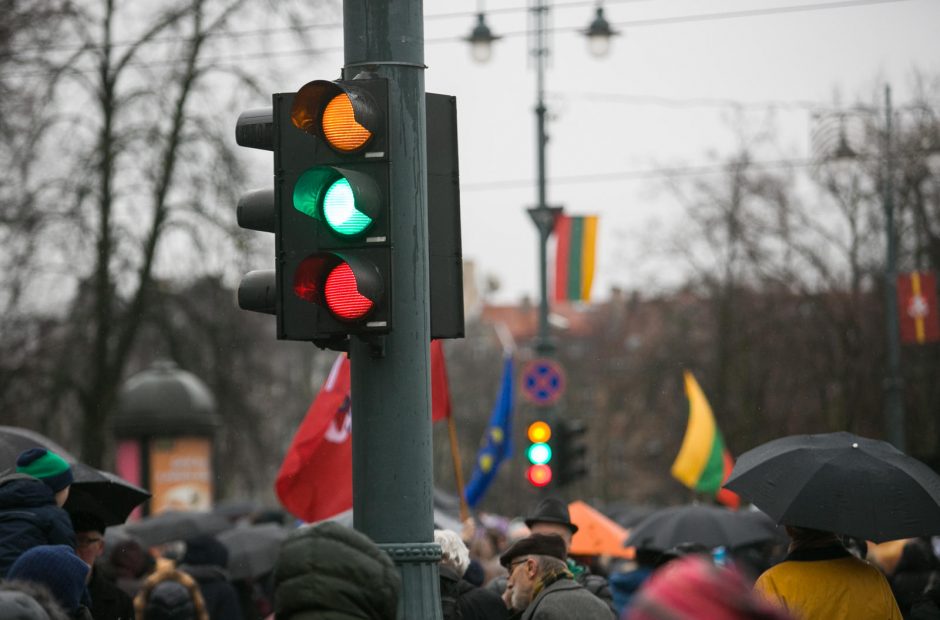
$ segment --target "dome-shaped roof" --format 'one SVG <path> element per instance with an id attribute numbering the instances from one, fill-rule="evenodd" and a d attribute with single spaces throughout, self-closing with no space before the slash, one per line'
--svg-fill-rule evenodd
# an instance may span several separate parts
<path id="1" fill-rule="evenodd" d="M 129 378 L 118 393 L 117 413 L 112 423 L 117 436 L 136 437 L 150 435 L 162 436 L 187 435 L 211 435 L 220 422 L 216 410 L 215 399 L 202 381 L 191 373 L 179 368 L 171 361 L 157 361 L 149 368 Z"/>

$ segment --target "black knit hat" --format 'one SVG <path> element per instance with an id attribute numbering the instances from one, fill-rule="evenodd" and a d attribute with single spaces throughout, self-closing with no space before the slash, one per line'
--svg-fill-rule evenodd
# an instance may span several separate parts
<path id="1" fill-rule="evenodd" d="M 525 519 L 525 524 L 530 528 L 537 523 L 554 523 L 563 525 L 570 529 L 573 535 L 578 531 L 579 527 L 571 522 L 569 510 L 567 504 L 556 498 L 546 498 L 539 503 L 534 513 Z"/>
<path id="2" fill-rule="evenodd" d="M 553 557 L 563 561 L 567 558 L 567 550 L 564 540 L 556 534 L 533 534 L 525 538 L 518 540 L 505 551 L 500 557 L 500 564 L 507 569 L 512 561 L 517 558 L 528 555 L 541 555 Z"/>
<path id="3" fill-rule="evenodd" d="M 90 569 L 89 565 L 80 559 L 69 545 L 40 545 L 31 548 L 20 555 L 10 568 L 6 576 L 8 579 L 38 582 L 47 587 L 62 606 L 70 613 L 79 608 L 85 587 L 85 580 Z"/>

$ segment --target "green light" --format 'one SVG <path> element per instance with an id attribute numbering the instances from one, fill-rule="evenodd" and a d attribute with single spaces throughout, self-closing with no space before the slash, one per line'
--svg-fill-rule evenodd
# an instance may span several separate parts
<path id="1" fill-rule="evenodd" d="M 340 178 L 327 189 L 323 199 L 323 214 L 329 226 L 337 233 L 346 236 L 356 235 L 365 231 L 372 224 L 372 219 L 367 215 L 356 209 L 355 198 L 351 186 L 346 178 Z"/>
<path id="2" fill-rule="evenodd" d="M 527 453 L 528 460 L 532 463 L 539 465 L 546 464 L 552 459 L 552 452 L 550 446 L 545 443 L 534 443 L 528 448 Z"/>

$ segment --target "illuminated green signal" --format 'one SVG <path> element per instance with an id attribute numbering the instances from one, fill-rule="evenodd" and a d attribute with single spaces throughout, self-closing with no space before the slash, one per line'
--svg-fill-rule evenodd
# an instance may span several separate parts
<path id="1" fill-rule="evenodd" d="M 550 446 L 545 443 L 535 443 L 530 445 L 527 451 L 527 455 L 528 459 L 531 463 L 541 465 L 546 464 L 552 459 L 552 451 Z"/>

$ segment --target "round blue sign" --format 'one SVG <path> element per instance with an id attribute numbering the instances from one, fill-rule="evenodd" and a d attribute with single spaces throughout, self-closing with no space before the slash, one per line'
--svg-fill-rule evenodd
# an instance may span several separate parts
<path id="1" fill-rule="evenodd" d="M 545 406 L 554 404 L 564 392 L 565 384 L 565 376 L 561 365 L 555 360 L 544 358 L 539 358 L 529 362 L 523 369 L 522 378 L 522 392 L 532 403 Z"/>

